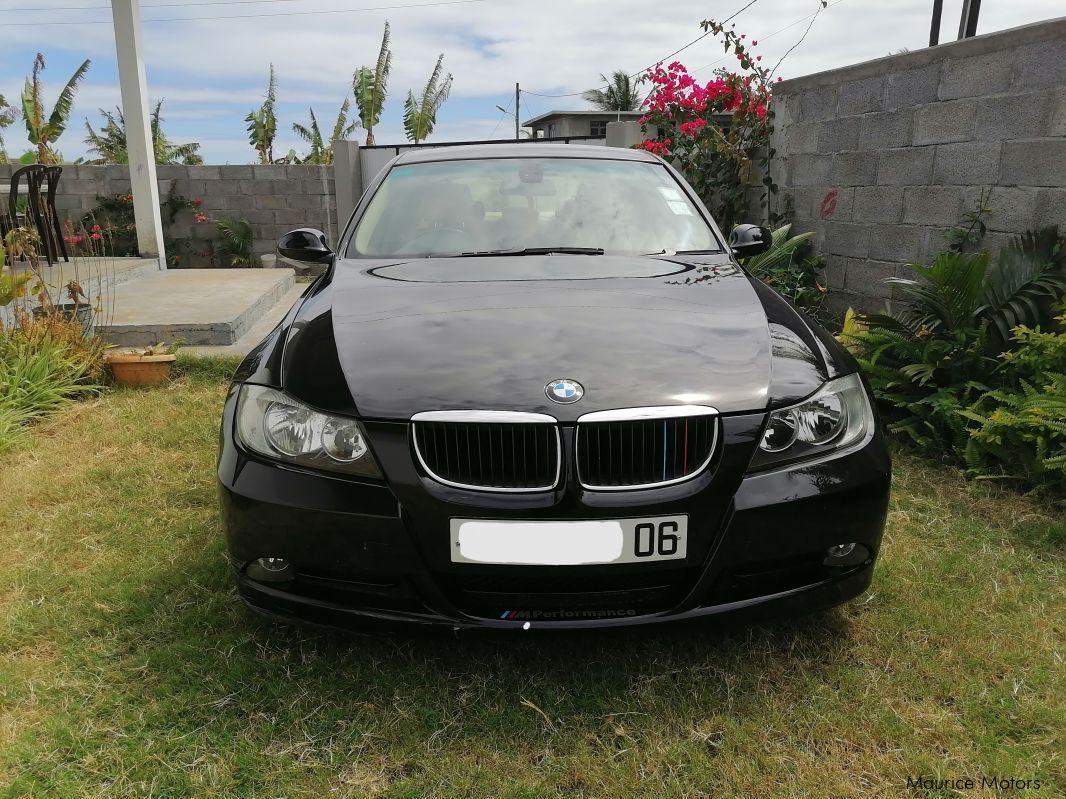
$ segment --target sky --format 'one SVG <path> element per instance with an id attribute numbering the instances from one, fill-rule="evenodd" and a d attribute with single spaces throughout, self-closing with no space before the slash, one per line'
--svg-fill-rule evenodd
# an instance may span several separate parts
<path id="1" fill-rule="evenodd" d="M 352 71 L 376 61 L 385 20 L 392 25 L 393 66 L 384 116 L 374 135 L 380 145 L 405 141 L 401 116 L 408 89 L 421 90 L 441 51 L 454 80 L 451 97 L 442 109 L 431 142 L 513 137 L 514 84 L 539 95 L 570 94 L 598 86 L 600 74 L 620 69 L 635 74 L 702 35 L 701 20 L 730 17 L 749 0 L 272 0 L 145 0 L 141 5 L 149 100 L 163 99 L 164 130 L 174 143 L 199 142 L 206 163 L 251 163 L 256 157 L 246 138 L 244 116 L 263 101 L 270 62 L 276 66 L 279 88 L 277 154 L 306 148 L 292 132 L 293 122 L 307 123 L 312 107 L 326 136 L 344 99 L 351 96 Z M 49 106 L 82 59 L 92 59 L 92 67 L 79 90 L 70 125 L 57 146 L 67 161 L 86 155 L 85 120 L 99 124 L 99 110 L 120 104 L 109 0 L 0 0 L 0 92 L 14 105 L 37 51 L 45 53 L 45 99 Z M 926 46 L 933 0 L 829 0 L 800 44 L 785 58 L 778 73 L 788 79 Z M 772 65 L 801 39 L 820 0 L 757 0 L 733 20 L 738 30 L 759 43 L 756 49 Z M 1020 26 L 1063 14 L 1062 0 L 986 0 L 982 5 L 978 34 Z M 675 56 L 702 80 L 711 80 L 715 69 L 728 63 L 720 43 L 711 35 Z M 522 94 L 521 120 L 552 110 L 587 108 L 580 96 L 556 98 Z M 945 0 L 941 42 L 956 38 L 962 0 Z M 28 148 L 21 120 L 4 136 L 7 150 L 15 155 Z"/>

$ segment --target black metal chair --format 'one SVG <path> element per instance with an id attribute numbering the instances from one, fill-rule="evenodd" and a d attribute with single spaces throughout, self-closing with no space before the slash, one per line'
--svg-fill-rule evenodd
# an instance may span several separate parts
<path id="1" fill-rule="evenodd" d="M 29 165 L 15 171 L 11 176 L 8 203 L 8 218 L 6 225 L 15 226 L 20 222 L 17 207 L 20 185 L 24 177 L 26 181 L 28 206 L 28 219 L 33 225 L 40 239 L 48 265 L 58 263 L 60 254 L 68 262 L 69 257 L 55 205 L 55 199 L 63 167 L 42 165 Z"/>

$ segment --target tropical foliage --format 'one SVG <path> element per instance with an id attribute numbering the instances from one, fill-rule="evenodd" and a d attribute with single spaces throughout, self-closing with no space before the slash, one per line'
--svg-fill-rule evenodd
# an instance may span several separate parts
<path id="1" fill-rule="evenodd" d="M 820 318 L 827 291 L 819 279 L 824 266 L 823 262 L 814 255 L 810 243 L 813 231 L 790 237 L 791 224 L 786 224 L 773 231 L 771 248 L 763 253 L 741 261 L 749 273 L 763 281 L 813 317 Z"/>
<path id="2" fill-rule="evenodd" d="M 105 121 L 98 132 L 86 119 L 87 136 L 85 142 L 98 157 L 87 161 L 88 164 L 128 164 L 128 155 L 124 115 L 119 107 L 113 112 L 99 109 Z M 198 153 L 200 143 L 172 144 L 162 128 L 161 108 L 164 100 L 160 100 L 155 106 L 150 116 L 150 124 L 155 160 L 157 164 L 202 164 L 203 160 Z"/>
<path id="3" fill-rule="evenodd" d="M 392 54 L 390 48 L 390 26 L 386 20 L 381 46 L 374 69 L 364 66 L 359 68 L 353 75 L 353 89 L 360 122 L 367 132 L 365 146 L 374 146 L 373 128 L 379 123 L 387 95 L 387 86 L 392 64 Z"/>
<path id="4" fill-rule="evenodd" d="M 418 98 L 409 90 L 405 103 L 404 124 L 407 138 L 416 144 L 426 139 L 432 132 L 436 122 L 437 113 L 449 96 L 453 80 L 451 73 L 443 74 L 443 52 L 439 57 L 428 81 Z"/>
<path id="5" fill-rule="evenodd" d="M 358 126 L 358 120 L 353 119 L 349 122 L 348 114 L 350 109 L 350 100 L 345 99 L 340 109 L 328 142 L 324 140 L 319 127 L 318 122 L 313 110 L 309 108 L 310 122 L 306 126 L 295 122 L 292 127 L 294 132 L 310 146 L 308 153 L 301 158 L 296 158 L 299 162 L 307 164 L 333 164 L 333 157 L 332 142 L 350 136 Z"/>
<path id="6" fill-rule="evenodd" d="M 910 265 L 915 277 L 889 279 L 901 301 L 900 309 L 850 320 L 842 337 L 863 364 L 892 431 L 904 434 L 917 445 L 939 456 L 965 457 L 972 468 L 987 473 L 993 460 L 1006 470 L 1024 460 L 1029 464 L 1022 478 L 1033 478 L 1037 464 L 1054 457 L 1044 444 L 1007 460 L 996 436 L 1005 435 L 997 424 L 1034 425 L 1039 414 L 1052 413 L 1056 403 L 1047 404 L 1044 393 L 1053 399 L 1062 384 L 1056 376 L 1063 369 L 1054 359 L 1041 360 L 1033 347 L 1050 347 L 1041 336 L 1050 335 L 1056 342 L 1063 337 L 1063 319 L 1054 315 L 1066 289 L 1066 241 L 1054 227 L 1016 237 L 992 265 L 987 252 L 965 253 L 950 251 L 941 254 L 928 266 Z M 1029 429 L 1025 435 L 1042 435 L 1049 436 L 1054 428 L 1042 431 Z M 1007 419 L 1007 409 L 997 415 L 998 407 L 1012 408 L 1014 415 Z"/>
<path id="7" fill-rule="evenodd" d="M 9 104 L 3 94 L 0 94 L 0 163 L 7 161 L 7 155 L 4 149 L 4 140 L 3 135 L 4 129 L 13 125 L 17 117 L 17 110 Z"/>
<path id="8" fill-rule="evenodd" d="M 26 80 L 22 95 L 22 112 L 29 141 L 37 147 L 37 159 L 39 163 L 56 163 L 62 160 L 51 146 L 64 132 L 70 115 L 79 84 L 89 69 L 91 62 L 87 58 L 77 69 L 61 91 L 51 111 L 46 110 L 43 95 L 43 88 L 40 74 L 45 68 L 45 61 L 42 54 L 38 53 L 34 61 L 31 77 Z"/>
<path id="9" fill-rule="evenodd" d="M 260 164 L 270 164 L 274 162 L 273 147 L 277 132 L 277 120 L 275 112 L 275 107 L 277 99 L 277 86 L 274 66 L 271 62 L 269 69 L 269 80 L 265 99 L 260 108 L 251 110 L 246 117 L 249 142 L 258 154 Z"/>
<path id="10" fill-rule="evenodd" d="M 582 97 L 596 109 L 606 111 L 636 111 L 640 109 L 643 99 L 639 88 L 634 80 L 626 71 L 616 70 L 608 77 L 602 74 L 600 76 L 602 87 L 585 92 Z"/>
<path id="11" fill-rule="evenodd" d="M 215 255 L 224 267 L 248 267 L 253 265 L 253 247 L 254 233 L 250 222 L 243 218 L 221 218 L 214 221 L 221 236 L 215 241 Z"/>

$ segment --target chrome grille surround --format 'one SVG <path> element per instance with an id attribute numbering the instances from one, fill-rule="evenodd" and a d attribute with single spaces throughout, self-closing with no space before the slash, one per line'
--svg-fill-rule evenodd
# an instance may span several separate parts
<path id="1" fill-rule="evenodd" d="M 559 486 L 562 472 L 562 443 L 557 421 L 554 417 L 544 414 L 509 411 L 477 410 L 456 410 L 452 411 L 434 411 L 418 413 L 412 417 L 412 440 L 416 458 L 427 475 L 437 482 L 452 487 L 478 491 L 508 493 L 527 493 L 549 491 Z M 551 432 L 545 439 L 545 443 L 554 446 L 554 456 L 548 451 L 543 464 L 534 464 L 534 470 L 543 465 L 545 477 L 550 471 L 552 478 L 536 485 L 493 485 L 467 481 L 440 474 L 442 464 L 436 454 L 423 452 L 428 442 L 422 440 L 425 433 L 441 424 L 453 426 L 458 454 L 458 438 L 460 434 L 467 435 L 472 426 L 482 425 L 498 427 L 523 426 L 522 436 L 540 426 L 551 426 Z M 467 437 L 467 473 L 471 475 L 478 471 L 469 450 L 470 441 Z M 515 453 L 511 452 L 512 473 L 517 476 Z M 479 435 L 477 457 L 483 474 L 480 440 Z M 452 471 L 445 455 L 445 471 Z M 486 428 L 487 434 L 492 434 L 492 428 Z M 500 472 L 506 472 L 505 466 L 501 465 Z M 501 448 L 495 455 L 504 455 Z M 490 442 L 490 460 L 493 455 Z"/>
<path id="2" fill-rule="evenodd" d="M 692 480 L 704 472 L 714 457 L 718 441 L 719 422 L 717 409 L 709 406 L 687 405 L 683 406 L 657 406 L 620 409 L 592 412 L 579 417 L 575 437 L 575 456 L 578 480 L 583 489 L 599 491 L 629 491 L 663 487 Z M 644 459 L 643 440 L 647 426 L 663 421 L 663 469 L 664 479 L 630 483 L 618 482 L 605 483 L 592 479 L 586 480 L 586 474 L 592 470 L 587 462 L 589 453 L 582 449 L 582 436 L 590 437 L 606 427 L 606 434 L 611 436 L 611 424 L 617 424 L 619 435 L 628 423 L 632 442 L 637 426 L 641 427 L 642 443 L 641 459 Z M 703 434 L 709 438 L 701 449 L 697 440 L 695 444 L 697 459 L 693 469 L 684 468 L 682 475 L 676 475 L 677 443 L 673 444 L 674 468 L 668 469 L 669 430 L 667 423 L 686 421 L 685 434 L 688 420 L 697 420 L 697 430 L 708 428 Z M 636 452 L 631 443 L 631 465 L 636 466 Z M 688 445 L 685 441 L 683 456 L 687 455 Z M 673 435 L 678 436 L 675 423 Z M 646 469 L 646 463 L 640 465 L 640 469 Z M 657 452 L 653 443 L 652 454 Z"/>

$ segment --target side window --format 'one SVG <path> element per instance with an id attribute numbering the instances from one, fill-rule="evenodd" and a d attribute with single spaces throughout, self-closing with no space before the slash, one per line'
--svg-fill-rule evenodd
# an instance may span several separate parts
<path id="1" fill-rule="evenodd" d="M 606 137 L 607 133 L 607 128 L 608 122 L 605 120 L 594 120 L 590 122 L 590 136 Z"/>

